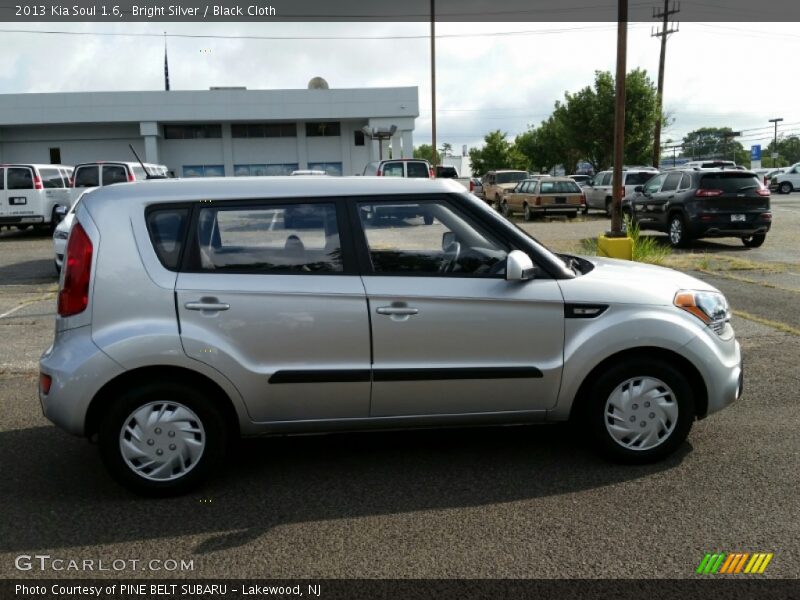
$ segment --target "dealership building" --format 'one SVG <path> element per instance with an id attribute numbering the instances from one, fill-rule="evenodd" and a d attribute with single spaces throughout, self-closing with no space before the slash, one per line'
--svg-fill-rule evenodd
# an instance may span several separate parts
<path id="1" fill-rule="evenodd" d="M 343 175 L 361 174 L 368 162 L 384 157 L 413 157 L 413 129 L 419 113 L 417 87 L 329 89 L 323 79 L 314 78 L 307 89 L 249 90 L 242 88 L 215 88 L 197 91 L 158 91 L 12 94 L 0 95 L 0 163 L 45 163 L 73 165 L 96 160 L 135 160 L 128 146 L 132 144 L 144 162 L 163 164 L 176 176 L 284 175 L 298 169 L 315 169 Z"/>

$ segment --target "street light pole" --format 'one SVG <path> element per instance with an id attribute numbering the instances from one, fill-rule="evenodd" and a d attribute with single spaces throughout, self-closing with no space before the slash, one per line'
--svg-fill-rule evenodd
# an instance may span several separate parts
<path id="1" fill-rule="evenodd" d="M 775 118 L 768 121 L 774 124 L 775 130 L 774 136 L 773 157 L 772 155 L 773 163 L 773 168 L 777 167 L 776 163 L 777 159 L 778 152 L 777 141 L 777 134 L 778 122 L 783 121 L 783 118 Z"/>
<path id="2" fill-rule="evenodd" d="M 431 43 L 431 95 L 432 117 L 432 153 L 433 165 L 435 168 L 439 161 L 438 156 L 436 133 L 436 103 L 435 48 L 435 0 L 431 0 L 430 6 L 431 14 L 430 45 Z"/>
<path id="3" fill-rule="evenodd" d="M 628 6 L 628 0 L 618 0 L 618 29 L 616 75 L 615 123 L 614 132 L 614 151 L 612 205 L 611 230 L 606 236 L 611 237 L 621 237 L 626 235 L 622 230 L 622 223 L 621 206 L 623 185 L 622 176 L 622 171 L 624 159 L 625 131 L 626 68 Z"/>

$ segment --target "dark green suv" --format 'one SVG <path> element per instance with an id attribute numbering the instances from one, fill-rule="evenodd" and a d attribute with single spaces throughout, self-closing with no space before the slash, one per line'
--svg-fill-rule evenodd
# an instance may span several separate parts
<path id="1" fill-rule="evenodd" d="M 636 194 L 623 202 L 622 211 L 642 230 L 655 230 L 667 233 L 672 247 L 684 247 L 694 239 L 718 237 L 739 237 L 747 247 L 757 247 L 762 245 L 771 226 L 770 193 L 754 172 L 728 169 L 702 170 L 687 169 L 671 171 L 654 176 L 643 185 L 635 187 Z"/>

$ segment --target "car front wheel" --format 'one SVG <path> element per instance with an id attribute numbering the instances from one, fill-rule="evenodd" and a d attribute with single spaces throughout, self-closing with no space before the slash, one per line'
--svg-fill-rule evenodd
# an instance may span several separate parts
<path id="1" fill-rule="evenodd" d="M 526 222 L 530 222 L 533 218 L 533 214 L 527 202 L 524 206 L 524 211 L 523 215 L 524 219 Z"/>
<path id="2" fill-rule="evenodd" d="M 143 384 L 106 401 L 110 404 L 101 420 L 99 430 L 99 444 L 102 458 L 114 478 L 133 492 L 149 496 L 165 496 L 185 493 L 202 483 L 222 459 L 227 437 L 224 419 L 213 400 L 198 389 L 179 383 Z"/>
<path id="3" fill-rule="evenodd" d="M 749 248 L 753 248 L 760 247 L 764 242 L 766 238 L 766 234 L 758 234 L 742 238 L 743 245 Z"/>
<path id="4" fill-rule="evenodd" d="M 612 367 L 597 380 L 591 390 L 591 400 L 588 415 L 590 427 L 596 444 L 605 455 L 613 460 L 630 463 L 648 463 L 662 459 L 672 453 L 684 442 L 691 428 L 695 415 L 693 391 L 685 376 L 678 370 L 664 361 L 643 357 Z"/>
<path id="5" fill-rule="evenodd" d="M 784 182 L 780 184 L 779 189 L 780 193 L 784 194 L 788 194 L 792 192 L 793 188 L 793 185 L 789 182 Z"/>
<path id="6" fill-rule="evenodd" d="M 683 217 L 679 213 L 670 218 L 668 234 L 670 243 L 672 246 L 678 248 L 685 247 L 689 241 L 689 237 Z"/>

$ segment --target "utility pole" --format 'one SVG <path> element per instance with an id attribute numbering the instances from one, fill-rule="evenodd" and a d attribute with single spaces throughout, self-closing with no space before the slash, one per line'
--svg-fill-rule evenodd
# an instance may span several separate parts
<path id="1" fill-rule="evenodd" d="M 768 121 L 774 124 L 775 128 L 774 139 L 774 143 L 772 155 L 773 163 L 773 168 L 776 168 L 777 159 L 778 155 L 777 138 L 777 134 L 778 122 L 783 121 L 783 118 L 775 118 Z"/>
<path id="2" fill-rule="evenodd" d="M 651 32 L 651 37 L 661 37 L 661 44 L 657 93 L 657 116 L 654 136 L 653 155 L 653 166 L 658 168 L 660 161 L 660 142 L 662 123 L 664 77 L 667 38 L 672 33 L 676 33 L 680 29 L 674 29 L 670 26 L 669 19 L 671 15 L 676 14 L 680 11 L 680 4 L 673 3 L 671 9 L 669 6 L 669 0 L 664 0 L 664 7 L 663 11 L 657 13 L 654 8 L 653 15 L 654 19 L 659 18 L 663 19 L 661 29 L 657 30 Z"/>
<path id="3" fill-rule="evenodd" d="M 625 133 L 626 66 L 628 10 L 628 0 L 618 0 L 618 36 L 617 43 L 615 115 L 614 136 L 614 157 L 612 183 L 612 204 L 611 231 L 607 233 L 607 237 L 622 237 L 627 235 L 622 232 L 621 204 L 624 185 L 622 179 L 622 170 L 624 159 Z"/>
<path id="4" fill-rule="evenodd" d="M 438 163 L 438 155 L 436 133 L 436 103 L 435 48 L 435 0 L 431 0 L 431 31 L 430 35 L 431 51 L 431 83 L 432 129 L 432 155 L 434 168 Z"/>

